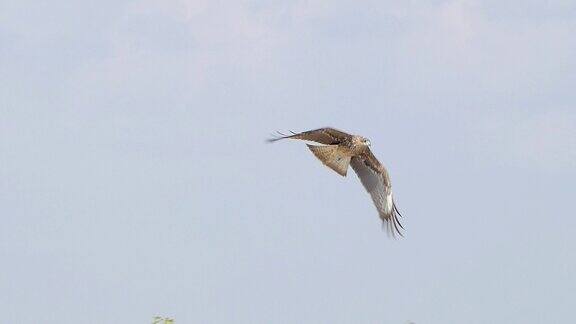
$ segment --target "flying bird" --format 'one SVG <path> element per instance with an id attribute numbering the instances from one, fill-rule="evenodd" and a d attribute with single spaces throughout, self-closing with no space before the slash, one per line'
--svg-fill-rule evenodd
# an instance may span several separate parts
<path id="1" fill-rule="evenodd" d="M 386 226 L 389 232 L 393 237 L 397 233 L 402 236 L 400 228 L 404 229 L 398 219 L 400 214 L 394 201 L 389 174 L 384 166 L 378 161 L 369 148 L 371 144 L 367 138 L 357 135 L 352 135 L 336 129 L 327 127 L 299 133 L 293 133 L 288 135 L 277 132 L 280 136 L 267 140 L 273 142 L 284 139 L 291 139 L 315 142 L 323 145 L 307 145 L 314 155 L 325 165 L 340 175 L 346 177 L 349 164 L 356 173 L 361 182 L 372 198 L 381 219 Z"/>

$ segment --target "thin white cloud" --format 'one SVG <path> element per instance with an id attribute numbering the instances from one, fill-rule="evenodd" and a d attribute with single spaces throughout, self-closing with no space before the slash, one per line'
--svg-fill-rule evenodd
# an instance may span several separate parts
<path id="1" fill-rule="evenodd" d="M 558 110 L 549 109 L 535 115 L 510 114 L 502 113 L 496 114 L 485 120 L 476 131 L 474 135 L 475 144 L 472 149 L 476 159 L 483 162 L 491 162 L 509 166 L 533 169 L 546 172 L 572 172 L 576 167 L 576 118 L 570 109 Z"/>

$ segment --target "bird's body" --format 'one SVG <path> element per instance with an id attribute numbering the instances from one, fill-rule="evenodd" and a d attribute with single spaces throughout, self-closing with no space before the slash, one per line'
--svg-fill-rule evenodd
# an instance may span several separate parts
<path id="1" fill-rule="evenodd" d="M 271 142 L 283 139 L 295 139 L 316 142 L 324 145 L 307 145 L 313 154 L 324 164 L 342 176 L 346 176 L 349 164 L 357 174 L 366 190 L 369 192 L 383 222 L 387 224 L 390 234 L 398 233 L 402 235 L 399 228 L 403 228 L 398 219 L 399 213 L 393 198 L 390 180 L 388 173 L 384 166 L 378 161 L 369 148 L 370 142 L 367 138 L 357 135 L 352 135 L 333 128 L 322 128 L 305 132 L 286 135 L 269 140 Z"/>

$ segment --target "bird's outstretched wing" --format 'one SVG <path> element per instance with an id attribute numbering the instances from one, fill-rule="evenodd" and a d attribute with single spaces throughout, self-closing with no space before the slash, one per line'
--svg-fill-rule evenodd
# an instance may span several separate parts
<path id="1" fill-rule="evenodd" d="M 380 217 L 387 225 L 388 231 L 393 237 L 397 233 L 401 236 L 400 228 L 403 228 L 398 219 L 399 213 L 393 198 L 390 180 L 388 173 L 384 166 L 379 162 L 369 149 L 362 154 L 353 157 L 350 164 L 360 179 L 363 185 L 370 195 L 378 211 Z"/>
<path id="2" fill-rule="evenodd" d="M 274 142 L 283 139 L 294 139 L 311 141 L 323 144 L 330 145 L 336 145 L 347 139 L 349 139 L 352 135 L 346 133 L 336 129 L 328 127 L 322 128 L 299 133 L 292 133 L 291 135 L 287 135 L 279 133 L 280 137 L 273 138 L 268 140 L 268 142 Z"/>

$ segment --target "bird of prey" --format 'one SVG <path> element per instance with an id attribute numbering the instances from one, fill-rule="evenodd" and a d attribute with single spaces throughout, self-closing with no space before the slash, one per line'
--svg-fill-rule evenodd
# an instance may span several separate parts
<path id="1" fill-rule="evenodd" d="M 342 176 L 346 176 L 349 164 L 357 174 L 365 188 L 371 196 L 381 219 L 386 226 L 389 232 L 393 237 L 397 233 L 402 236 L 400 228 L 404 229 L 398 219 L 399 212 L 394 201 L 389 174 L 383 165 L 378 161 L 369 148 L 371 144 L 367 138 L 357 135 L 352 135 L 336 129 L 327 127 L 299 133 L 293 133 L 289 135 L 277 133 L 281 136 L 267 140 L 273 142 L 284 139 L 292 139 L 316 142 L 324 145 L 307 145 L 314 155 L 325 165 Z"/>

